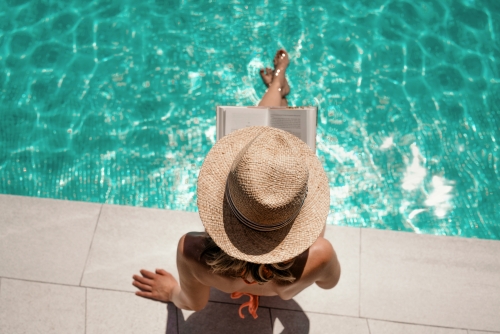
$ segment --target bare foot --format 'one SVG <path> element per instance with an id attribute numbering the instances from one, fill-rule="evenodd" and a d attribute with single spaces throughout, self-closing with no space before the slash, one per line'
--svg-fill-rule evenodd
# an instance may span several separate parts
<path id="1" fill-rule="evenodd" d="M 290 62 L 288 53 L 283 49 L 279 49 L 274 58 L 274 68 L 275 66 L 274 75 L 274 79 L 278 79 L 280 83 L 282 96 L 284 97 L 289 94 L 290 88 L 287 81 L 285 76 L 285 72 Z"/>
<path id="2" fill-rule="evenodd" d="M 157 269 L 155 273 L 145 270 L 140 271 L 142 276 L 137 275 L 133 275 L 133 285 L 139 289 L 136 293 L 136 295 L 146 298 L 163 302 L 167 302 L 172 301 L 173 294 L 179 289 L 179 285 L 174 277 L 169 273 L 162 269 Z"/>
<path id="3" fill-rule="evenodd" d="M 266 87 L 270 87 L 269 86 L 272 82 L 274 73 L 271 68 L 266 68 L 265 70 L 263 69 L 260 70 L 260 74 L 263 81 Z"/>
<path id="4" fill-rule="evenodd" d="M 279 83 L 279 88 L 281 92 L 283 98 L 290 93 L 290 88 L 286 79 L 285 74 L 286 69 L 289 64 L 289 57 L 287 52 L 283 49 L 277 51 L 274 60 L 274 72 L 270 68 L 262 69 L 260 70 L 260 74 L 264 83 L 268 88 L 276 78 Z"/>
<path id="5" fill-rule="evenodd" d="M 279 49 L 281 50 L 278 50 L 274 58 L 274 63 L 275 69 L 286 70 L 289 64 L 289 58 L 288 53 L 283 49 Z"/>

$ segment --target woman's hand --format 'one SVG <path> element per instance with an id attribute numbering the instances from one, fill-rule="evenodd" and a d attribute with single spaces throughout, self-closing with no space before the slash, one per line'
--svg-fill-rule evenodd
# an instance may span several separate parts
<path id="1" fill-rule="evenodd" d="M 132 284 L 140 290 L 135 293 L 138 296 L 163 302 L 168 302 L 172 301 L 174 294 L 180 292 L 180 287 L 176 279 L 168 272 L 162 269 L 157 269 L 155 273 L 143 269 L 140 272 L 142 276 L 137 275 L 133 275 L 134 280 Z"/>

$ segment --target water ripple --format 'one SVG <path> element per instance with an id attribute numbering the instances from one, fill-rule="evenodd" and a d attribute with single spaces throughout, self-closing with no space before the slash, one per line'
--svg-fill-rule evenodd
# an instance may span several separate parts
<path id="1" fill-rule="evenodd" d="M 215 105 L 255 105 L 264 91 L 257 70 L 270 64 L 276 48 L 285 47 L 293 58 L 288 73 L 291 89 L 289 100 L 292 105 L 319 105 L 318 154 L 328 173 L 331 191 L 330 224 L 370 227 L 500 240 L 500 190 L 500 42 L 500 6 L 497 0 L 456 1 L 424 0 L 415 3 L 391 0 L 348 0 L 319 5 L 307 0 L 272 3 L 256 1 L 240 4 L 226 0 L 197 3 L 190 1 L 71 0 L 65 1 L 7 0 L 0 3 L 0 192 L 5 193 L 196 211 L 196 182 L 199 169 L 215 138 Z"/>

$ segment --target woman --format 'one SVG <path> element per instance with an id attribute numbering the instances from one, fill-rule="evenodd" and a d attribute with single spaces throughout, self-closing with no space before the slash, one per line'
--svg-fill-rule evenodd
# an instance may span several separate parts
<path id="1" fill-rule="evenodd" d="M 319 160 L 306 144 L 296 137 L 284 131 L 268 127 L 251 127 L 236 131 L 218 141 L 207 155 L 199 175 L 198 184 L 198 205 L 200 217 L 207 232 L 190 232 L 180 239 L 177 252 L 177 263 L 180 280 L 180 285 L 171 274 L 163 270 L 152 272 L 141 270 L 142 276 L 134 275 L 133 285 L 139 289 L 137 296 L 165 302 L 173 302 L 177 307 L 196 311 L 203 309 L 208 302 L 210 286 L 231 294 L 234 299 L 247 294 L 251 300 L 240 307 L 240 317 L 244 317 L 241 309 L 248 305 L 250 314 L 257 318 L 258 296 L 279 296 L 283 299 L 290 299 L 307 287 L 315 283 L 321 288 L 330 289 L 336 285 L 340 276 L 340 266 L 332 246 L 323 236 L 329 208 L 329 193 L 328 180 Z M 264 106 L 288 105 L 285 97 L 290 91 L 284 74 L 290 61 L 287 52 L 279 49 L 274 60 L 275 69 L 261 70 L 262 80 L 269 87 L 259 105 Z"/>

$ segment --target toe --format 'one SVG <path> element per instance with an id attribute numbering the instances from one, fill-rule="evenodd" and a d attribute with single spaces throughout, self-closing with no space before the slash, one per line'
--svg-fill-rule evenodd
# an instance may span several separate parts
<path id="1" fill-rule="evenodd" d="M 289 62 L 288 54 L 287 53 L 284 49 L 281 49 L 277 51 L 274 61 L 275 67 L 276 68 L 280 67 L 283 71 L 288 66 Z"/>

